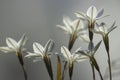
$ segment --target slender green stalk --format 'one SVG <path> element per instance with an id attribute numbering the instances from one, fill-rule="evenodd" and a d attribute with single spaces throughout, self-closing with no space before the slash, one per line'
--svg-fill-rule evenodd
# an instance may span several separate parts
<path id="1" fill-rule="evenodd" d="M 57 80 L 61 80 L 61 61 L 59 56 L 57 56 L 58 61 L 57 66 Z"/>
<path id="2" fill-rule="evenodd" d="M 27 80 L 27 74 L 24 66 L 22 66 L 22 67 L 24 74 L 25 80 Z"/>
<path id="3" fill-rule="evenodd" d="M 72 63 L 69 67 L 69 74 L 70 80 L 72 80 L 73 70 L 74 64 Z"/>
<path id="4" fill-rule="evenodd" d="M 93 80 L 95 80 L 95 71 L 94 66 L 91 62 L 91 66 L 93 75 Z"/>
<path id="5" fill-rule="evenodd" d="M 108 55 L 108 60 L 109 70 L 110 80 L 112 80 L 112 75 L 111 66 L 111 62 L 109 52 Z"/>
<path id="6" fill-rule="evenodd" d="M 98 64 L 95 58 L 93 57 L 95 56 L 91 56 L 91 61 L 93 66 L 95 67 L 98 72 L 101 79 L 102 80 L 103 80 L 103 78 Z"/>
<path id="7" fill-rule="evenodd" d="M 44 59 L 44 62 L 46 66 L 48 73 L 51 79 L 52 80 L 54 80 L 53 77 L 52 67 L 50 59 L 46 56 Z"/>
<path id="8" fill-rule="evenodd" d="M 103 79 L 100 69 L 98 72 L 101 79 L 102 80 L 103 80 Z"/>
<path id="9" fill-rule="evenodd" d="M 70 35 L 70 37 L 68 47 L 68 48 L 70 52 L 72 48 L 77 37 L 75 34 L 74 34 Z"/>
<path id="10" fill-rule="evenodd" d="M 112 73 L 111 66 L 111 62 L 109 50 L 109 39 L 108 35 L 104 35 L 106 36 L 103 36 L 103 39 L 106 50 L 108 58 L 108 64 L 109 70 L 110 80 L 112 80 Z"/>
<path id="11" fill-rule="evenodd" d="M 68 47 L 68 48 L 70 52 L 72 48 L 77 37 L 78 36 L 76 36 L 73 34 L 74 35 L 70 35 L 70 37 Z M 62 74 L 62 80 L 64 80 L 65 75 L 67 70 L 67 64 L 69 63 L 65 62 L 64 67 Z"/>
<path id="12" fill-rule="evenodd" d="M 64 67 L 62 74 L 62 80 L 64 80 L 66 71 L 67 69 L 67 62 L 65 62 Z"/>
<path id="13" fill-rule="evenodd" d="M 90 30 L 93 29 L 94 29 L 94 22 L 92 25 L 91 22 L 93 21 L 89 22 L 88 27 L 89 35 L 90 43 L 93 43 L 93 39 L 94 33 Z M 95 73 L 94 64 L 90 61 L 91 66 L 93 75 L 93 80 L 95 80 Z"/>
<path id="14" fill-rule="evenodd" d="M 25 80 L 27 80 L 27 75 L 24 64 L 23 59 L 21 52 L 16 52 L 17 55 L 22 68 L 24 74 Z"/>

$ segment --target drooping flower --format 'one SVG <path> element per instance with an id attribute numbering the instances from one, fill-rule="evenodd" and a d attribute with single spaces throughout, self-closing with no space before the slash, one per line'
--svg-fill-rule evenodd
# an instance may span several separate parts
<path id="1" fill-rule="evenodd" d="M 51 54 L 54 46 L 54 44 L 53 40 L 49 40 L 46 44 L 44 48 L 41 44 L 40 44 L 36 42 L 33 43 L 33 50 L 34 52 L 33 53 L 29 52 L 27 53 L 29 54 L 24 57 L 35 57 L 35 61 L 39 60 L 38 59 L 38 58 L 44 61 L 46 67 L 48 72 L 51 79 L 52 80 L 53 80 L 53 74 L 51 62 L 50 57 Z"/>

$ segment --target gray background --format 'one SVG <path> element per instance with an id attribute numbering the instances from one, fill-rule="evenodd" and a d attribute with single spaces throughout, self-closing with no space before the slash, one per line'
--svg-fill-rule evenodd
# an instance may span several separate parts
<path id="1" fill-rule="evenodd" d="M 119 28 L 120 24 L 120 0 L 0 0 L 0 46 L 6 45 L 5 42 L 6 37 L 11 37 L 15 39 L 15 40 L 19 40 L 19 39 L 23 33 L 27 33 L 26 34 L 29 40 L 28 41 L 26 45 L 27 49 L 32 52 L 32 43 L 36 41 L 44 45 L 50 38 L 54 40 L 56 44 L 55 51 L 60 51 L 60 46 L 62 45 L 66 45 L 67 47 L 68 40 L 68 36 L 66 35 L 55 26 L 59 24 L 62 25 L 62 21 L 63 15 L 71 16 L 73 19 L 75 16 L 73 13 L 77 11 L 81 11 L 86 12 L 86 11 L 91 5 L 95 5 L 98 9 L 104 8 L 105 9 L 105 13 L 104 15 L 108 14 L 111 15 L 111 16 L 101 20 L 104 21 L 110 26 L 114 20 L 116 21 L 116 25 L 118 25 L 118 28 L 111 33 L 110 36 L 110 43 L 111 49 L 110 47 L 111 56 L 112 60 L 116 59 L 120 57 L 119 49 L 120 45 L 120 36 L 119 38 L 120 30 Z M 4 54 L 0 55 L 0 80 L 24 80 L 23 72 L 19 63 L 18 60 L 14 54 Z M 33 63 L 32 60 L 34 59 L 26 59 L 27 58 L 24 59 L 27 70 L 28 76 L 28 80 L 50 80 L 43 62 L 39 62 Z M 92 75 L 90 66 L 88 62 L 88 61 L 75 65 L 74 75 L 73 76 L 73 80 L 92 80 Z M 102 44 L 95 57 L 96 57 L 101 69 L 103 75 L 105 73 L 105 69 L 107 65 L 105 60 L 107 60 L 106 55 L 103 44 Z M 78 47 L 81 46 L 84 48 L 88 45 L 82 42 L 76 42 L 73 50 Z M 54 74 L 56 74 L 56 59 L 57 58 L 53 57 L 53 64 Z M 94 41 L 96 42 L 100 41 L 97 39 L 101 39 L 100 36 L 94 39 Z M 67 75 L 66 80 L 68 80 L 68 76 Z M 53 76 L 56 77 L 56 75 Z"/>

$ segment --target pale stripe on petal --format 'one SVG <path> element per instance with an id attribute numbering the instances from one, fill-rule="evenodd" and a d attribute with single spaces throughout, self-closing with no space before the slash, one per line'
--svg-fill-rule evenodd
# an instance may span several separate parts
<path id="1" fill-rule="evenodd" d="M 89 59 L 89 57 L 83 55 L 83 56 L 80 57 L 76 59 L 76 62 L 82 62 Z"/>
<path id="2" fill-rule="evenodd" d="M 76 12 L 75 15 L 79 18 L 86 19 L 87 17 L 85 13 L 81 12 Z"/>
<path id="3" fill-rule="evenodd" d="M 7 47 L 0 47 L 0 49 L 1 51 L 6 53 L 10 52 L 14 52 L 15 50 L 11 48 Z"/>
<path id="4" fill-rule="evenodd" d="M 57 25 L 57 27 L 64 31 L 66 33 L 71 34 L 71 31 L 66 28 L 65 26 Z"/>
<path id="5" fill-rule="evenodd" d="M 68 28 L 67 29 L 71 32 L 72 32 L 71 25 L 72 21 L 70 20 L 71 19 L 65 16 L 63 18 L 63 23 L 66 25 L 64 26 Z"/>
<path id="6" fill-rule="evenodd" d="M 22 46 L 24 46 L 27 40 L 27 38 L 24 33 L 23 35 L 19 41 L 18 42 L 18 47 L 21 49 Z"/>
<path id="7" fill-rule="evenodd" d="M 14 39 L 10 38 L 6 38 L 6 43 L 8 46 L 8 47 L 12 48 L 16 48 L 17 47 L 17 43 Z"/>
<path id="8" fill-rule="evenodd" d="M 91 19 L 95 19 L 97 15 L 97 10 L 95 6 L 92 6 L 88 8 L 87 13 L 87 17 L 88 15 Z"/>
<path id="9" fill-rule="evenodd" d="M 71 54 L 69 50 L 64 46 L 61 47 L 61 52 L 66 59 L 69 60 L 70 60 Z"/>
<path id="10" fill-rule="evenodd" d="M 32 57 L 44 57 L 42 55 L 38 53 L 34 53 L 28 52 L 28 53 L 25 57 L 31 58 Z"/>
<path id="11" fill-rule="evenodd" d="M 42 45 L 36 42 L 34 42 L 33 45 L 33 49 L 35 53 L 38 53 L 43 54 L 44 53 L 44 49 Z"/>
<path id="12" fill-rule="evenodd" d="M 45 53 L 50 52 L 52 51 L 54 47 L 54 43 L 53 40 L 50 39 L 50 41 L 49 39 L 45 46 Z"/>
<path id="13" fill-rule="evenodd" d="M 90 42 L 88 35 L 84 34 L 82 35 L 80 35 L 79 38 L 84 41 L 86 42 Z"/>

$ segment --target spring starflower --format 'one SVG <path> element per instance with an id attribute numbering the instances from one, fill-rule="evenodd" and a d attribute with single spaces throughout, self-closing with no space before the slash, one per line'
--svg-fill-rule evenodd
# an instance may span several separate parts
<path id="1" fill-rule="evenodd" d="M 33 53 L 29 52 L 27 53 L 29 54 L 24 57 L 30 57 L 28 58 L 33 57 L 35 57 L 35 59 L 38 59 L 38 58 L 44 61 L 46 67 L 48 72 L 51 79 L 52 80 L 53 80 L 53 75 L 51 62 L 50 57 L 50 55 L 53 55 L 51 54 L 54 46 L 54 44 L 53 40 L 50 39 L 46 44 L 44 48 L 41 44 L 40 44 L 36 42 L 33 43 L 33 50 L 34 52 Z M 35 61 L 36 61 L 37 60 L 35 60 Z"/>
<path id="2" fill-rule="evenodd" d="M 0 47 L 0 50 L 6 53 L 11 53 L 9 52 L 13 53 L 17 53 L 16 54 L 18 58 L 24 73 L 25 80 L 27 80 L 27 74 L 25 68 L 22 54 L 25 49 L 26 48 L 23 48 L 27 40 L 27 36 L 26 38 L 25 33 L 18 42 L 11 38 L 10 37 L 6 38 L 6 41 L 7 47 Z"/>
<path id="3" fill-rule="evenodd" d="M 89 42 L 89 38 L 87 34 L 87 31 L 86 31 L 83 23 L 81 23 L 83 22 L 78 19 L 72 21 L 70 18 L 64 16 L 63 18 L 63 22 L 65 26 L 57 25 L 57 27 L 59 27 L 61 29 L 66 33 L 70 35 L 69 44 L 69 49 L 70 51 L 76 39 L 79 38 L 84 41 Z"/>
<path id="4" fill-rule="evenodd" d="M 25 37 L 25 33 L 18 42 L 11 38 L 10 37 L 6 38 L 6 42 L 7 46 L 5 47 L 0 47 L 0 50 L 6 53 L 13 52 L 17 53 L 23 51 L 24 50 L 25 50 L 23 47 L 25 44 L 27 40 L 26 35 Z M 19 54 L 15 54 L 17 55 Z"/>
<path id="5" fill-rule="evenodd" d="M 89 27 L 93 25 L 96 21 L 107 16 L 108 16 L 108 15 L 101 17 L 103 15 L 104 9 L 102 9 L 98 11 L 95 6 L 90 6 L 87 11 L 86 14 L 82 12 L 77 12 L 75 13 L 77 17 L 81 19 L 86 20 L 88 21 Z"/>
<path id="6" fill-rule="evenodd" d="M 76 51 L 73 53 L 72 53 L 64 46 L 61 47 L 61 52 L 64 58 L 68 63 L 69 71 L 70 80 L 71 80 L 73 72 L 73 66 L 74 62 L 81 62 L 87 60 L 86 58 L 88 57 L 84 56 L 81 56 L 75 53 L 76 52 L 78 51 Z"/>

